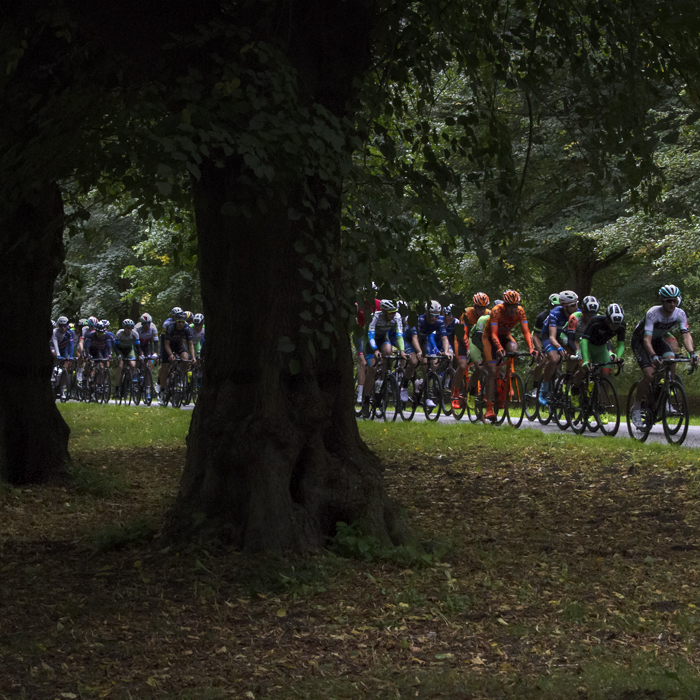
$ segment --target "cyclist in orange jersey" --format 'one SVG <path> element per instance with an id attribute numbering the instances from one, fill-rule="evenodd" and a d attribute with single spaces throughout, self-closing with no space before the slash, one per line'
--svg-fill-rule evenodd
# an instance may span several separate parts
<path id="1" fill-rule="evenodd" d="M 470 357 L 470 351 L 469 336 L 480 317 L 487 313 L 487 308 L 490 302 L 489 297 L 481 291 L 473 296 L 473 306 L 465 309 L 460 318 L 460 325 L 455 328 L 454 347 L 455 354 L 458 358 L 458 366 L 455 374 L 452 398 L 452 406 L 458 411 L 461 407 L 461 400 L 459 396 L 459 388 L 464 373 L 467 369 Z"/>
<path id="2" fill-rule="evenodd" d="M 488 375 L 486 390 L 486 412 L 484 416 L 485 420 L 495 420 L 496 416 L 493 410 L 493 404 L 498 364 L 503 358 L 507 352 L 516 352 L 517 344 L 512 335 L 512 330 L 516 325 L 520 324 L 530 355 L 536 356 L 537 352 L 534 348 L 525 312 L 520 303 L 521 299 L 519 293 L 514 290 L 507 290 L 503 296 L 503 304 L 496 304 L 491 312 L 489 325 L 485 328 L 482 338 L 484 349 L 484 355 L 487 363 Z"/>

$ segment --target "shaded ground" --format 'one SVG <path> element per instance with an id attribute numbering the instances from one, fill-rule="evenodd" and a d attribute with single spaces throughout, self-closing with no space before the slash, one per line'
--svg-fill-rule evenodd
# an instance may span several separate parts
<path id="1" fill-rule="evenodd" d="M 405 506 L 408 523 L 428 541 L 431 557 L 410 549 L 385 556 L 357 532 L 345 531 L 335 549 L 356 554 L 353 560 L 332 554 L 296 561 L 256 561 L 231 552 L 194 547 L 178 552 L 158 547 L 157 528 L 177 486 L 185 448 L 86 452 L 74 485 L 1 490 L 0 543 L 0 698 L 80 698 L 359 697 L 568 697 L 663 698 L 700 696 L 691 668 L 700 664 L 698 485 L 689 455 L 631 463 L 622 452 L 602 466 L 577 449 L 526 448 L 510 455 L 478 447 L 461 450 L 458 437 L 453 449 L 437 458 L 406 446 L 399 461 L 385 454 L 390 492 Z M 643 673 L 657 668 L 671 691 L 645 689 Z M 613 667 L 624 688 L 603 679 Z"/>

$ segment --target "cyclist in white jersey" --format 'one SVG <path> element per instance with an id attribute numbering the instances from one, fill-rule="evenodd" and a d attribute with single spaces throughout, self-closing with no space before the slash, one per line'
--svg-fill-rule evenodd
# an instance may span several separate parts
<path id="1" fill-rule="evenodd" d="M 638 427 L 643 427 L 643 419 L 641 413 L 641 405 L 647 395 L 655 369 L 661 366 L 663 359 L 675 357 L 674 350 L 664 337 L 677 326 L 681 331 L 683 343 L 689 353 L 693 363 L 697 365 L 698 357 L 694 351 L 694 343 L 688 327 L 686 314 L 679 306 L 681 299 L 680 289 L 674 285 L 664 285 L 659 291 L 660 304 L 650 308 L 633 332 L 631 346 L 638 364 L 642 371 L 642 377 L 639 382 L 632 410 L 632 421 Z"/>

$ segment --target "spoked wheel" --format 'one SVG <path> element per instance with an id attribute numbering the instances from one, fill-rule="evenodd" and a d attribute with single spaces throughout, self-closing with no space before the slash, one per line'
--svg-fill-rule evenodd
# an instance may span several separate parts
<path id="1" fill-rule="evenodd" d="M 130 370 L 126 367 L 123 368 L 119 385 L 119 395 L 117 399 L 118 404 L 126 403 L 130 403 L 131 399 L 131 375 Z"/>
<path id="2" fill-rule="evenodd" d="M 500 425 L 506 420 L 506 408 L 508 388 L 504 377 L 499 374 L 496 380 L 496 389 L 493 410 L 497 417 L 495 421 L 493 421 L 495 425 Z"/>
<path id="3" fill-rule="evenodd" d="M 538 421 L 543 425 L 548 425 L 552 418 L 552 401 L 555 388 L 555 381 L 553 376 L 549 383 L 550 384 L 545 404 L 540 401 L 542 394 L 542 383 L 541 383 L 537 393 L 538 406 L 537 413 Z"/>
<path id="4" fill-rule="evenodd" d="M 179 408 L 182 403 L 185 389 L 185 375 L 180 371 L 175 369 L 174 373 L 170 395 L 170 399 L 171 405 L 175 408 Z"/>
<path id="5" fill-rule="evenodd" d="M 143 384 L 142 388 L 144 405 L 150 406 L 152 402 L 154 390 L 153 384 L 153 380 L 151 372 L 149 368 L 145 368 L 143 376 Z"/>
<path id="6" fill-rule="evenodd" d="M 668 386 L 667 399 L 664 406 L 662 418 L 664 433 L 669 443 L 677 445 L 681 445 L 684 441 L 687 434 L 689 422 L 689 414 L 687 398 L 684 388 L 679 382 L 674 380 Z"/>
<path id="7" fill-rule="evenodd" d="M 506 406 L 506 410 L 508 422 L 512 427 L 517 428 L 521 425 L 525 414 L 526 398 L 523 379 L 520 375 L 513 373 L 510 378 L 510 386 Z"/>
<path id="8" fill-rule="evenodd" d="M 468 408 L 467 403 L 467 390 L 468 376 L 466 370 L 462 375 L 460 382 L 458 397 L 460 407 L 456 408 L 452 405 L 452 414 L 455 420 L 461 420 Z"/>
<path id="9" fill-rule="evenodd" d="M 617 392 L 611 381 L 608 378 L 602 377 L 594 388 L 594 394 L 592 400 L 593 412 L 603 434 L 609 436 L 614 436 L 618 431 L 620 423 L 621 412 Z"/>
<path id="10" fill-rule="evenodd" d="M 452 415 L 452 396 L 454 385 L 455 371 L 453 367 L 448 367 L 442 375 L 440 380 L 441 386 L 441 409 L 443 414 L 447 416 Z"/>
<path id="11" fill-rule="evenodd" d="M 437 374 L 433 372 L 429 372 L 424 384 L 423 399 L 423 408 L 426 419 L 430 421 L 437 421 L 440 415 L 442 403 L 441 394 L 441 385 L 440 380 Z"/>
<path id="12" fill-rule="evenodd" d="M 468 391 L 467 398 L 468 415 L 470 422 L 477 423 L 482 421 L 485 403 L 485 388 L 486 382 L 482 379 L 476 383 L 475 387 Z"/>
<path id="13" fill-rule="evenodd" d="M 534 370 L 532 370 L 527 373 L 524 383 L 525 399 L 525 415 L 529 421 L 533 421 L 537 419 L 539 406 L 537 398 L 537 391 L 534 386 Z"/>
<path id="14" fill-rule="evenodd" d="M 646 441 L 654 421 L 652 411 L 647 408 L 647 402 L 643 402 L 639 417 L 636 422 L 633 419 L 633 409 L 637 387 L 640 382 L 635 382 L 630 389 L 628 396 L 626 418 L 627 426 L 630 437 L 641 442 Z"/>
<path id="15" fill-rule="evenodd" d="M 569 378 L 560 377 L 556 383 L 553 407 L 553 417 L 560 430 L 566 430 L 569 426 L 569 420 L 567 410 L 570 398 L 570 394 L 572 382 Z"/>
<path id="16" fill-rule="evenodd" d="M 587 424 L 586 418 L 589 405 L 589 398 L 587 390 L 587 383 L 583 382 L 579 388 L 571 387 L 567 409 L 569 425 L 574 433 L 581 434 L 585 431 Z"/>
<path id="17" fill-rule="evenodd" d="M 383 402 L 382 410 L 384 422 L 392 421 L 392 422 L 396 421 L 398 414 L 399 390 L 397 381 L 394 376 L 389 376 L 385 381 L 385 389 L 382 394 Z"/>
<path id="18" fill-rule="evenodd" d="M 399 388 L 399 402 L 398 411 L 402 420 L 407 421 L 412 420 L 416 410 L 419 398 L 416 394 L 416 384 L 415 377 L 412 377 L 408 382 L 408 386 Z M 401 398 L 402 393 L 404 398 Z"/>

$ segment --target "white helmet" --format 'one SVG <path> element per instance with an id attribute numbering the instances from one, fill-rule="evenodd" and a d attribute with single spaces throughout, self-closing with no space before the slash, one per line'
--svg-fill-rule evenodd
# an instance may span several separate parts
<path id="1" fill-rule="evenodd" d="M 398 307 L 396 303 L 389 299 L 383 299 L 380 303 L 380 310 L 386 312 L 396 312 Z"/>
<path id="2" fill-rule="evenodd" d="M 619 324 L 623 322 L 624 318 L 624 312 L 622 308 L 619 304 L 615 303 L 611 303 L 606 310 L 606 316 L 609 321 L 614 324 Z"/>
<path id="3" fill-rule="evenodd" d="M 585 296 L 582 302 L 582 308 L 586 311 L 594 313 L 597 313 L 600 307 L 599 301 L 593 296 Z"/>
<path id="4" fill-rule="evenodd" d="M 440 315 L 442 310 L 441 304 L 435 300 L 431 300 L 429 304 L 426 304 L 426 312 L 432 315 Z"/>
<path id="5" fill-rule="evenodd" d="M 562 305 L 568 304 L 572 304 L 578 302 L 578 295 L 573 291 L 569 290 L 565 290 L 559 293 L 559 303 Z"/>

